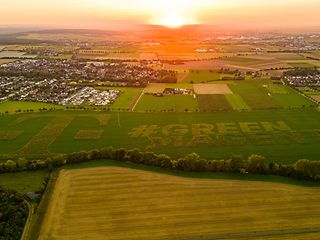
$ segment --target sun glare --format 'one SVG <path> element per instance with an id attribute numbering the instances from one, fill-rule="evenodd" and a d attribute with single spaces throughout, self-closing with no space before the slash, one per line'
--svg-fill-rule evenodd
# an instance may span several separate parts
<path id="1" fill-rule="evenodd" d="M 186 24 L 186 22 L 182 17 L 177 14 L 173 13 L 169 13 L 169 14 L 164 17 L 164 18 L 160 20 L 159 24 L 170 28 L 177 28 L 182 26 Z"/>

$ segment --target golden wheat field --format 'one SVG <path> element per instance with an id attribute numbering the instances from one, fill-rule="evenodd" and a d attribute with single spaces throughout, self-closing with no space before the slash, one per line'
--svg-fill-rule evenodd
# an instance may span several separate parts
<path id="1" fill-rule="evenodd" d="M 315 187 L 304 187 L 274 183 L 186 178 L 132 169 L 116 167 L 97 167 L 99 168 L 65 170 L 61 171 L 58 178 L 43 222 L 39 239 L 108 239 L 112 240 L 129 239 L 136 240 L 159 239 L 179 239 L 183 240 L 210 239 L 244 239 L 267 240 L 320 239 L 320 189 Z"/>

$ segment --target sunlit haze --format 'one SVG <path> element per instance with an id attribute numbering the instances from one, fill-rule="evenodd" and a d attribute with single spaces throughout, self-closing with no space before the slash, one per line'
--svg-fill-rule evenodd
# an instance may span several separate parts
<path id="1" fill-rule="evenodd" d="M 1 9 L 0 20 L 0 25 L 20 24 L 39 25 L 49 25 L 65 27 L 86 27 L 95 28 L 118 26 L 128 26 L 138 24 L 151 24 L 162 25 L 175 28 L 182 25 L 193 24 L 205 24 L 240 27 L 253 27 L 257 29 L 268 27 L 293 27 L 315 26 L 319 25 L 320 19 L 318 12 L 320 8 L 320 1 L 316 0 L 285 0 L 281 1 L 273 0 L 266 1 L 256 0 L 171 0 L 165 0 L 161 1 L 155 0 L 120 0 L 116 1 L 104 0 L 48 0 L 44 1 L 38 0 L 0 0 Z"/>

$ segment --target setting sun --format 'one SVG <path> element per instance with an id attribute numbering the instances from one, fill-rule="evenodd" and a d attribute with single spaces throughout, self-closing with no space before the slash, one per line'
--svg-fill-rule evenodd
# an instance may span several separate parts
<path id="1" fill-rule="evenodd" d="M 175 13 L 170 13 L 162 19 L 160 20 L 159 24 L 170 28 L 177 28 L 182 26 L 186 24 L 186 22 L 182 17 Z"/>

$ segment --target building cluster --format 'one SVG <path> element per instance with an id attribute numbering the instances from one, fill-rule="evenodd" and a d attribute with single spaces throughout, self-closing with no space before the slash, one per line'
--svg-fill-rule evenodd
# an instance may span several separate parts
<path id="1" fill-rule="evenodd" d="M 75 94 L 61 101 L 60 104 L 65 105 L 87 105 L 104 106 L 108 105 L 114 102 L 118 97 L 120 93 L 120 91 L 116 90 L 110 90 L 100 91 L 94 88 L 90 87 L 87 87 L 83 88 Z"/>
<path id="2" fill-rule="evenodd" d="M 1 65 L 0 70 L 0 76 L 23 76 L 27 78 L 48 79 L 57 79 L 66 82 L 74 82 L 84 84 L 98 82 L 124 82 L 128 85 L 143 86 L 150 82 L 177 82 L 176 73 L 172 71 L 162 70 L 155 70 L 144 65 L 145 64 L 133 65 L 113 62 L 109 63 L 101 62 L 84 62 L 75 60 L 71 61 L 64 60 L 42 59 L 38 59 L 34 60 L 22 60 L 15 62 Z"/>
<path id="3" fill-rule="evenodd" d="M 314 75 L 308 75 L 302 76 L 304 75 L 289 76 L 285 76 L 284 78 L 284 82 L 288 85 L 289 85 L 297 87 L 320 87 L 320 74 L 316 74 Z"/>
<path id="4" fill-rule="evenodd" d="M 118 96 L 119 96 L 120 92 L 116 90 L 109 90 L 101 91 L 91 87 L 74 86 L 68 85 L 68 82 L 55 79 L 50 80 L 46 79 L 39 81 L 32 80 L 24 77 L 0 77 L 0 101 L 14 100 L 17 101 L 32 101 L 52 103 L 63 105 L 87 105 L 102 106 L 107 105 L 115 101 Z"/>

